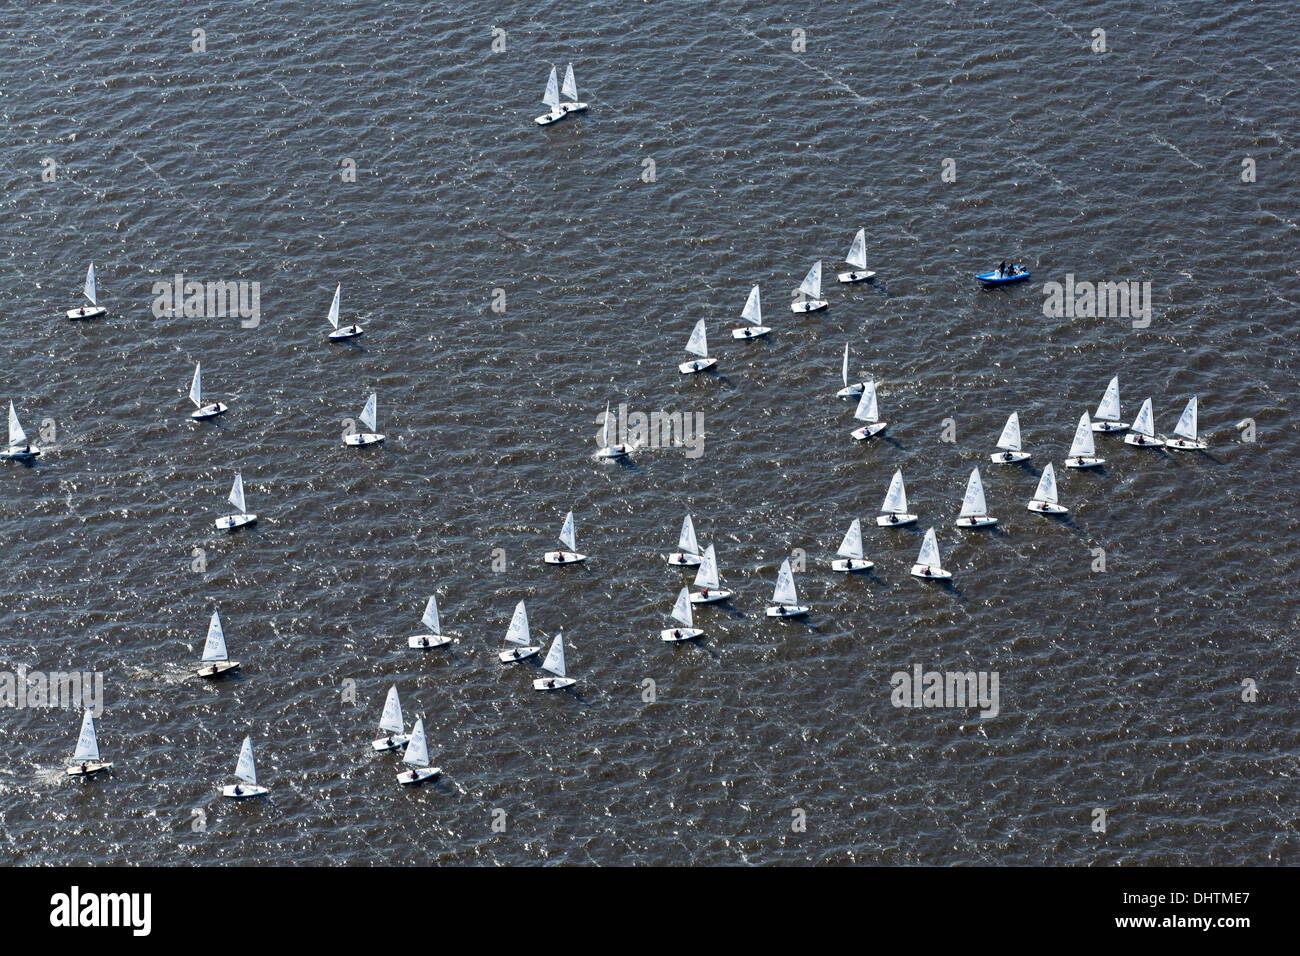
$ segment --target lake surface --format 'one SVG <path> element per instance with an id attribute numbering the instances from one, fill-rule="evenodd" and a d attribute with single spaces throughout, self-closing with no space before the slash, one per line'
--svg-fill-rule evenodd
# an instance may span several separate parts
<path id="1" fill-rule="evenodd" d="M 274 2 L 177 10 L 135 1 L 13 8 L 1 15 L 0 288 L 7 348 L 0 389 L 46 452 L 34 466 L 1 468 L 0 660 L 5 670 L 102 672 L 100 744 L 114 771 L 82 785 L 62 779 L 80 715 L 36 707 L 0 712 L 0 838 L 15 863 L 385 864 L 1272 864 L 1296 862 L 1297 431 L 1297 60 L 1294 4 L 1062 4 L 547 4 Z M 1117 373 L 1126 420 L 1149 395 L 1164 435 L 1195 394 L 1208 453 L 1164 453 L 1099 436 L 1102 472 L 1062 468 L 1075 424 Z M 704 640 L 672 647 L 657 638 L 687 574 L 663 564 L 688 509 L 737 597 L 697 612 Z M 604 404 L 703 416 L 704 449 L 642 448 L 625 466 L 592 459 Z M 890 675 L 912 669 L 998 672 L 1000 712 L 893 707 Z M 398 683 L 408 721 L 422 714 L 441 779 L 416 791 L 396 785 L 397 757 L 369 751 L 387 686 Z M 535 695 L 533 665 L 501 667 L 494 653 L 521 598 L 538 637 L 564 630 L 575 693 Z M 1043 283 L 1150 281 L 1150 325 L 1119 317 L 1045 318 Z M 260 318 L 154 316 L 154 282 L 187 279 L 259 282 Z M 835 398 L 845 341 L 855 378 L 875 376 L 889 437 L 853 443 L 852 403 Z M 547 71 L 572 61 L 587 113 L 537 128 Z M 215 606 L 240 676 L 212 685 L 191 677 Z M 253 736 L 266 801 L 221 802 L 244 734 Z M 782 559 L 794 553 L 805 620 L 763 617 Z M 979 464 L 997 529 L 953 528 L 968 473 Z M 917 526 L 882 530 L 873 520 L 895 468 L 903 469 Z M 234 537 L 213 531 L 237 470 L 260 522 Z M 828 565 L 855 516 L 876 570 L 847 580 Z M 1047 520 L 1024 509 L 1045 463 L 1055 461 L 1068 520 Z M 414 653 L 404 645 L 436 591 L 452 650 Z M 841 288 L 833 277 L 856 229 L 865 227 L 874 284 Z M 993 467 L 987 458 L 1010 411 L 1020 413 L 1029 467 Z M 955 581 L 946 589 L 907 574 L 930 525 Z M 826 311 L 792 315 L 790 293 L 818 257 L 826 270 Z M 185 398 L 195 360 L 228 415 L 196 427 Z M 340 435 L 376 390 L 382 447 L 343 448 Z M 691 326 L 706 318 L 717 374 L 679 375 Z M 575 510 L 583 567 L 542 567 L 568 509 Z M 761 283 L 769 338 L 731 341 L 751 284 Z M 339 281 L 343 318 L 367 328 L 358 346 L 325 344 L 327 308 Z M 66 322 L 92 260 L 107 320 Z M 1032 268 L 1031 282 L 983 291 L 971 277 L 1007 258 Z"/>

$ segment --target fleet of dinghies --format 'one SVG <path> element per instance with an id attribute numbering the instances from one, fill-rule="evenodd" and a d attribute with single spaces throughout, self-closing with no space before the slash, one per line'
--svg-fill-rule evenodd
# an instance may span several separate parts
<path id="1" fill-rule="evenodd" d="M 1071 469 L 1100 468 L 1106 460 L 1097 456 L 1093 435 L 1126 432 L 1126 444 L 1186 450 L 1205 450 L 1208 444 L 1198 435 L 1198 397 L 1190 397 L 1171 439 L 1155 434 L 1151 399 L 1147 397 L 1130 426 L 1121 420 L 1118 376 L 1113 376 L 1093 416 L 1085 412 L 1079 418 L 1065 463 Z M 664 556 L 669 566 L 695 568 L 693 587 L 680 587 L 669 615 L 673 624 L 659 631 L 662 642 L 682 643 L 705 635 L 695 622 L 694 606 L 728 601 L 734 594 L 721 580 L 714 544 L 701 549 L 690 512 L 683 519 L 675 552 Z M 415 785 L 440 775 L 440 768 L 431 765 L 423 717 L 407 733 L 396 683 L 388 688 L 372 752 L 403 751 L 399 784 Z M 876 380 L 849 382 L 849 344 L 844 343 L 839 398 L 858 398 L 853 418 L 865 424 L 850 434 L 860 441 L 884 433 L 888 424 L 880 419 Z M 518 601 L 497 654 L 500 664 L 519 663 L 539 655 L 543 646 L 533 643 L 526 604 Z M 571 63 L 560 84 L 555 66 L 550 71 L 543 100 L 550 110 L 535 121 L 543 127 L 589 107 L 579 101 Z M 196 676 L 207 680 L 227 675 L 241 666 L 229 656 L 219 611 L 213 610 Z M 66 775 L 87 778 L 114 766 L 101 758 L 93 714 L 86 710 Z M 962 529 L 997 525 L 989 513 L 979 467 L 971 469 L 955 524 Z M 807 615 L 811 608 L 800 603 L 789 558 L 782 560 L 766 617 L 787 618 Z M 222 796 L 239 800 L 269 793 L 258 781 L 251 736 L 243 737 L 234 774 L 239 782 L 221 787 Z M 535 691 L 563 690 L 578 683 L 567 672 L 565 638 L 557 631 L 539 668 L 548 675 L 532 680 Z M 876 567 L 865 555 L 861 519 L 853 518 L 830 565 L 838 573 L 862 572 Z M 918 515 L 910 513 L 902 471 L 896 469 L 875 524 L 883 528 L 916 524 Z M 926 580 L 950 580 L 953 574 L 943 567 L 934 527 L 927 528 L 911 575 Z M 822 296 L 822 261 L 816 260 L 797 289 L 791 307 L 794 313 L 810 313 L 828 307 Z M 410 649 L 442 648 L 454 640 L 443 634 L 436 595 L 430 595 L 421 622 L 426 631 L 406 638 Z M 990 460 L 996 464 L 1023 462 L 1031 456 L 1023 450 L 1018 412 L 1008 417 Z M 1027 509 L 1042 515 L 1063 515 L 1053 464 L 1046 464 Z M 717 365 L 709 354 L 705 319 L 698 320 L 684 349 L 695 358 L 678 365 L 682 374 L 698 373 Z M 845 260 L 851 271 L 837 274 L 840 284 L 870 281 L 877 273 L 867 269 L 865 227 L 855 234 Z M 0 458 L 31 461 L 42 453 L 29 441 L 10 400 L 7 445 Z M 763 325 L 760 286 L 754 284 L 740 316 L 747 324 L 731 331 L 737 340 L 765 336 L 772 330 Z M 217 529 L 233 531 L 257 521 L 257 515 L 248 512 L 241 473 L 236 473 L 228 499 L 238 512 L 215 519 Z M 364 446 L 385 441 L 377 426 L 377 396 L 372 391 L 358 420 L 365 430 L 344 435 L 346 446 Z M 558 537 L 564 549 L 543 554 L 546 564 L 574 564 L 588 559 L 576 549 L 574 511 L 568 511 Z M 196 361 L 189 396 L 194 421 L 212 418 L 229 410 L 223 402 L 205 400 L 201 364 Z M 107 314 L 97 297 L 94 263 L 88 267 L 82 296 L 90 303 L 67 311 L 68 319 L 95 319 Z M 330 341 L 353 339 L 364 332 L 359 324 L 340 325 L 341 282 L 337 284 L 328 314 Z M 597 458 L 619 458 L 634 450 L 614 441 L 608 402 Z M 987 285 L 1025 281 L 1029 270 L 1014 266 L 977 275 Z"/>

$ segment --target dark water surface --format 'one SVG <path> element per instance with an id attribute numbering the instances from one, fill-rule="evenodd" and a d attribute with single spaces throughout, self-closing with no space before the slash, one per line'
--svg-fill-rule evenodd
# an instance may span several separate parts
<path id="1" fill-rule="evenodd" d="M 13 5 L 0 12 L 0 288 L 6 356 L 0 378 L 31 433 L 55 423 L 38 464 L 1 468 L 0 660 L 6 670 L 100 670 L 107 681 L 99 740 L 114 772 L 81 786 L 61 778 L 79 715 L 31 708 L 0 713 L 0 837 L 14 862 L 389 863 L 1295 863 L 1297 518 L 1295 401 L 1297 49 L 1295 4 L 1066 5 L 741 3 L 532 5 L 274 2 L 177 8 L 138 2 Z M 1172 455 L 1099 438 L 1100 474 L 1061 469 L 1075 423 L 1117 373 L 1127 417 L 1150 395 L 1163 433 L 1196 393 L 1209 453 Z M 684 577 L 661 560 L 688 508 L 738 596 L 696 616 L 709 633 L 696 647 L 657 640 Z M 593 461 L 595 422 L 605 405 L 704 413 L 705 453 L 643 449 L 627 467 Z M 890 674 L 912 667 L 1000 672 L 1001 714 L 891 707 Z M 536 634 L 565 630 L 576 694 L 534 695 L 531 667 L 501 668 L 494 654 L 516 601 L 526 598 Z M 152 317 L 152 283 L 174 276 L 261 282 L 261 319 Z M 1042 281 L 1150 280 L 1153 320 L 1043 318 Z M 397 681 L 409 719 L 423 713 L 441 780 L 414 792 L 395 783 L 396 757 L 368 750 L 387 686 Z M 889 438 L 852 443 L 851 404 L 834 398 L 845 340 L 857 375 L 876 375 Z M 589 112 L 542 130 L 533 124 L 548 67 L 573 61 Z M 213 686 L 188 677 L 215 605 L 242 675 Z M 762 617 L 782 557 L 807 552 L 798 585 L 814 613 L 801 624 Z M 219 800 L 245 733 L 253 735 L 268 800 L 236 806 Z M 863 517 L 874 575 L 846 580 L 827 566 L 851 518 Z M 433 590 L 457 645 L 421 657 L 404 646 Z M 952 528 L 968 472 L 981 464 L 996 532 Z M 1031 469 L 991 468 L 986 457 L 1009 411 L 1020 411 Z M 213 533 L 235 470 L 242 471 L 258 526 L 233 538 Z M 1024 511 L 1041 467 L 1055 459 L 1069 521 L 1052 522 Z M 876 284 L 842 289 L 832 277 L 854 232 L 865 225 Z M 899 466 L 920 526 L 886 532 L 871 521 Z M 788 293 L 817 256 L 826 261 L 828 311 L 792 316 Z M 771 338 L 736 344 L 728 337 L 753 282 L 762 283 Z M 906 574 L 931 523 L 955 585 L 937 589 Z M 386 445 L 358 452 L 338 439 L 374 389 Z M 232 408 L 218 423 L 194 427 L 184 395 L 200 358 L 209 391 Z M 94 325 L 65 322 L 92 259 L 110 318 Z M 567 509 L 576 510 L 583 568 L 541 567 Z M 706 317 L 718 374 L 679 376 L 686 336 Z M 325 345 L 325 311 L 340 280 L 344 317 L 367 327 L 360 347 Z M 986 293 L 969 276 L 1005 257 L 1031 265 L 1033 282 Z M 1107 833 L 1092 832 L 1093 808 L 1108 810 Z M 1233 426 L 1254 419 L 1253 444 Z"/>

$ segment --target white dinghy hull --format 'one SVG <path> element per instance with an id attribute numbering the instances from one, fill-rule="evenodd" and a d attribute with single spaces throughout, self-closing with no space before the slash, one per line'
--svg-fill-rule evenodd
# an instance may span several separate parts
<path id="1" fill-rule="evenodd" d="M 918 564 L 914 564 L 910 571 L 911 575 L 924 580 L 950 580 L 952 576 L 951 572 L 943 569 Z"/>
<path id="2" fill-rule="evenodd" d="M 537 691 L 552 691 L 565 689 L 575 684 L 578 680 L 565 677 L 553 677 L 549 678 L 538 678 L 533 681 L 533 688 Z"/>
<path id="3" fill-rule="evenodd" d="M 1078 469 L 1082 469 L 1102 467 L 1105 463 L 1105 458 L 1085 456 L 1076 456 L 1078 457 L 1066 459 L 1065 464 L 1067 468 Z"/>
<path id="4" fill-rule="evenodd" d="M 562 565 L 580 563 L 586 560 L 588 556 L 576 552 L 566 551 L 553 551 L 545 553 L 543 559 L 546 564 Z"/>
<path id="5" fill-rule="evenodd" d="M 715 590 L 711 589 L 707 594 L 697 592 L 689 594 L 689 599 L 692 604 L 704 604 L 721 602 L 730 599 L 734 594 L 733 590 L 719 589 Z"/>
<path id="6" fill-rule="evenodd" d="M 874 567 L 874 562 L 867 559 L 848 558 L 833 560 L 831 566 L 833 571 L 847 573 L 863 571 L 868 570 Z"/>
<path id="7" fill-rule="evenodd" d="M 679 642 L 694 639 L 703 636 L 704 630 L 697 628 L 686 628 L 673 628 L 661 630 L 660 635 L 662 641 L 667 642 Z"/>
<path id="8" fill-rule="evenodd" d="M 875 277 L 877 273 L 875 271 L 866 270 L 862 271 L 851 271 L 837 274 L 838 281 L 843 284 L 849 284 L 869 281 Z"/>
<path id="9" fill-rule="evenodd" d="M 436 767 L 426 767 L 424 768 L 413 768 L 412 770 L 400 772 L 397 776 L 398 782 L 403 785 L 416 785 L 440 775 L 440 768 Z"/>
<path id="10" fill-rule="evenodd" d="M 243 784 L 237 785 L 228 785 L 223 787 L 221 791 L 222 796 L 233 799 L 244 799 L 266 795 L 269 791 L 267 788 L 255 785 Z"/>
<path id="11" fill-rule="evenodd" d="M 810 607 L 797 605 L 770 605 L 765 610 L 766 616 L 772 618 L 789 618 L 807 615 L 810 611 Z"/>
<path id="12" fill-rule="evenodd" d="M 258 518 L 257 514 L 238 514 L 220 517 L 214 521 L 215 526 L 218 530 L 233 531 L 257 522 Z"/>
<path id="13" fill-rule="evenodd" d="M 507 650 L 503 650 L 498 653 L 498 658 L 501 663 L 510 663 L 522 661 L 534 656 L 540 652 L 541 647 L 537 646 L 526 646 Z"/>
<path id="14" fill-rule="evenodd" d="M 66 768 L 66 775 L 70 777 L 86 777 L 109 769 L 113 766 L 113 762 L 91 762 L 87 761 L 83 769 L 82 764 L 71 765 Z"/>
<path id="15" fill-rule="evenodd" d="M 908 513 L 898 513 L 894 514 L 885 514 L 879 515 L 876 519 L 877 525 L 883 527 L 899 527 L 911 524 L 916 523 L 918 519 L 917 515 Z"/>
<path id="16" fill-rule="evenodd" d="M 453 638 L 445 636 L 430 634 L 422 634 L 408 637 L 408 648 L 415 649 L 432 649 L 449 645 L 453 642 Z"/>
<path id="17" fill-rule="evenodd" d="M 409 742 L 411 736 L 403 734 L 395 734 L 388 737 L 378 739 L 372 742 L 372 750 L 380 752 L 404 748 Z"/>

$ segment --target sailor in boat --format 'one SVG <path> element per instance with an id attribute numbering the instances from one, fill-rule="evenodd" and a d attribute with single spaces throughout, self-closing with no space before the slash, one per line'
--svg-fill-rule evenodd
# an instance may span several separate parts
<path id="1" fill-rule="evenodd" d="M 681 639 L 681 634 L 680 629 L 673 629 L 673 635 L 674 639 Z"/>
<path id="2" fill-rule="evenodd" d="M 549 678 L 545 681 L 548 688 L 553 688 L 555 683 L 553 678 Z"/>
<path id="3" fill-rule="evenodd" d="M 1003 277 L 1007 275 L 1007 265 L 1004 259 L 1000 264 L 998 268 L 998 276 Z"/>
<path id="4" fill-rule="evenodd" d="M 233 789 L 234 795 L 238 796 L 242 794 L 242 790 L 240 786 L 236 784 Z"/>
<path id="5" fill-rule="evenodd" d="M 923 570 L 923 576 L 931 576 L 931 571 L 929 566 L 925 566 Z"/>
<path id="6" fill-rule="evenodd" d="M 421 645 L 427 647 L 429 643 L 427 636 L 421 636 Z"/>
<path id="7" fill-rule="evenodd" d="M 890 523 L 896 523 L 900 520 L 896 513 L 891 513 L 889 516 Z"/>
<path id="8" fill-rule="evenodd" d="M 418 776 L 417 770 L 413 769 L 410 773 L 410 777 L 412 780 L 416 780 Z"/>
<path id="9" fill-rule="evenodd" d="M 88 764 L 83 760 L 80 767 L 81 771 L 83 774 L 87 772 Z"/>
<path id="10" fill-rule="evenodd" d="M 701 596 L 707 598 L 709 595 L 709 589 L 702 587 Z"/>

